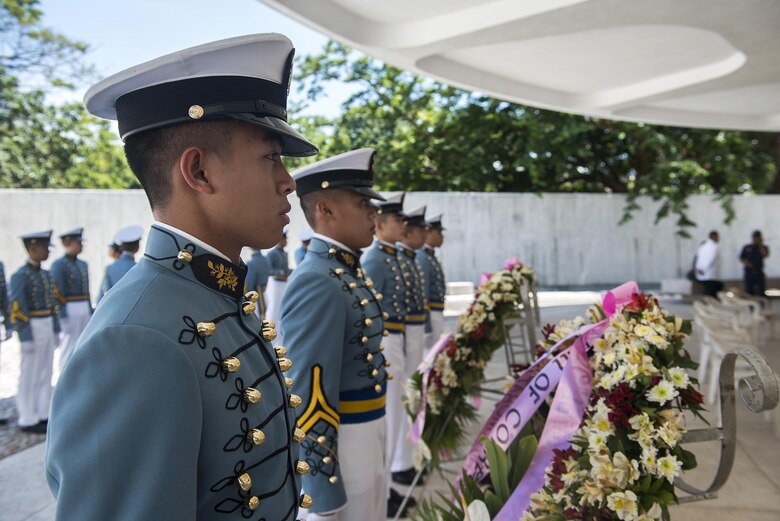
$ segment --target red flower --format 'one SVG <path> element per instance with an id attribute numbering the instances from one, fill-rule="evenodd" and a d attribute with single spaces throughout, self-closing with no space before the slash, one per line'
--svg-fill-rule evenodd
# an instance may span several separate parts
<path id="1" fill-rule="evenodd" d="M 633 392 L 626 382 L 622 382 L 613 390 L 599 389 L 592 394 L 591 402 L 594 406 L 600 398 L 604 398 L 605 403 L 609 410 L 608 417 L 611 422 L 619 427 L 628 428 L 630 425 L 628 420 L 640 412 L 635 404 L 636 398 Z"/>
<path id="2" fill-rule="evenodd" d="M 555 331 L 555 325 L 547 323 L 543 328 L 542 331 L 543 337 L 544 335 L 545 340 L 548 340 L 550 335 Z"/>
<path id="3" fill-rule="evenodd" d="M 697 405 L 703 403 L 703 396 L 701 393 L 691 386 L 687 387 L 689 388 L 679 390 L 679 394 L 682 401 L 687 405 Z"/>

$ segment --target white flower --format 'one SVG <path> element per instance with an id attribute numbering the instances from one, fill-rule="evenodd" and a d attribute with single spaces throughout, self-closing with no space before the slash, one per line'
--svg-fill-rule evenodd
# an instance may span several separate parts
<path id="1" fill-rule="evenodd" d="M 420 402 L 421 398 L 421 392 L 417 389 L 409 385 L 407 388 L 407 406 L 411 414 L 415 416 L 419 413 Z"/>
<path id="2" fill-rule="evenodd" d="M 658 474 L 666 478 L 671 483 L 673 483 L 674 479 L 680 474 L 682 465 L 672 454 L 658 459 L 657 462 L 657 470 Z"/>
<path id="3" fill-rule="evenodd" d="M 667 380 L 663 379 L 654 387 L 646 392 L 646 396 L 648 400 L 663 405 L 677 397 L 679 393 L 674 387 L 672 383 Z"/>
<path id="4" fill-rule="evenodd" d="M 426 462 L 430 461 L 432 456 L 430 449 L 424 441 L 420 439 L 415 446 L 412 457 L 414 468 L 418 470 L 422 469 Z"/>
<path id="5" fill-rule="evenodd" d="M 616 492 L 609 495 L 607 499 L 608 507 L 616 513 L 621 520 L 632 521 L 636 519 L 637 515 L 637 498 L 634 492 L 628 490 L 624 492 Z"/>
<path id="6" fill-rule="evenodd" d="M 473 500 L 468 506 L 465 519 L 467 521 L 491 521 L 488 509 L 485 503 L 480 500 Z"/>
<path id="7" fill-rule="evenodd" d="M 677 367 L 673 367 L 668 370 L 667 379 L 673 384 L 675 388 L 679 389 L 683 389 L 688 387 L 690 383 L 689 375 L 687 373 L 683 368 Z"/>

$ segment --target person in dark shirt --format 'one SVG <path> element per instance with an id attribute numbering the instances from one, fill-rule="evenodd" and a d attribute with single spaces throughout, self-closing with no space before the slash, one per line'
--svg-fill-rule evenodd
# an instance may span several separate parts
<path id="1" fill-rule="evenodd" d="M 745 291 L 753 295 L 763 296 L 765 292 L 765 276 L 763 270 L 764 259 L 769 255 L 769 251 L 768 246 L 764 245 L 761 231 L 757 230 L 752 233 L 752 242 L 744 246 L 740 255 L 740 259 L 744 266 L 744 279 Z"/>

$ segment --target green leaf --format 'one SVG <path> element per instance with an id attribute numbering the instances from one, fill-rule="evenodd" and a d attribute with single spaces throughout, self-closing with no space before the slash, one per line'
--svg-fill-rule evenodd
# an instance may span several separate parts
<path id="1" fill-rule="evenodd" d="M 491 441 L 486 442 L 487 459 L 490 466 L 489 472 L 492 486 L 497 496 L 504 502 L 508 500 L 511 492 L 509 488 L 509 470 L 510 464 L 507 456 L 499 446 Z"/>
<path id="2" fill-rule="evenodd" d="M 484 501 L 488 509 L 491 518 L 495 517 L 502 508 L 506 502 L 501 500 L 497 495 L 490 491 L 487 491 L 485 494 Z"/>
<path id="3" fill-rule="evenodd" d="M 508 486 L 512 491 L 517 487 L 525 474 L 537 450 L 538 443 L 535 435 L 529 435 L 514 441 L 512 445 L 514 454 L 510 463 L 511 467 Z"/>

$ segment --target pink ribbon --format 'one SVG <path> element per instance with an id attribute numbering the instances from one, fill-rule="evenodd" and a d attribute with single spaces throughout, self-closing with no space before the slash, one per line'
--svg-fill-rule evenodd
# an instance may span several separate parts
<path id="1" fill-rule="evenodd" d="M 449 346 L 449 342 L 453 339 L 453 334 L 451 333 L 438 341 L 429 351 L 419 366 L 417 370 L 423 372 L 423 376 L 420 390 L 421 394 L 419 411 L 408 433 L 408 437 L 413 443 L 417 443 L 421 439 L 424 428 L 426 415 L 428 387 L 430 375 L 436 356 L 442 352 Z"/>

